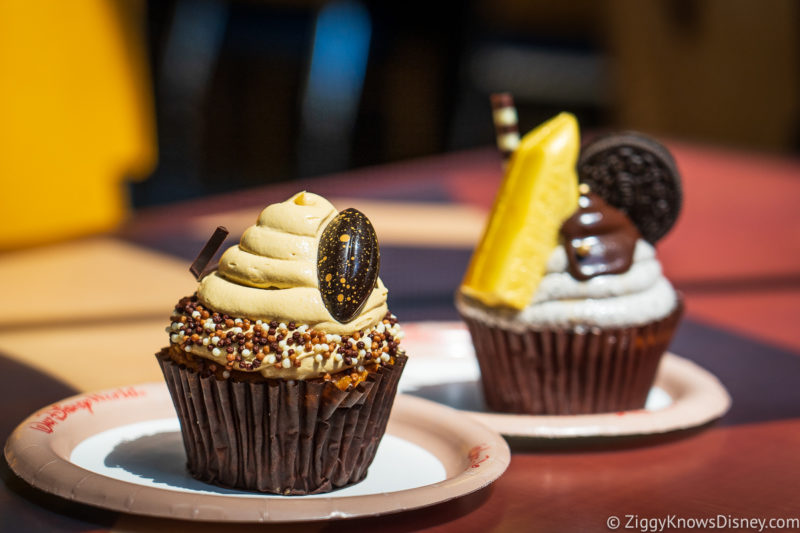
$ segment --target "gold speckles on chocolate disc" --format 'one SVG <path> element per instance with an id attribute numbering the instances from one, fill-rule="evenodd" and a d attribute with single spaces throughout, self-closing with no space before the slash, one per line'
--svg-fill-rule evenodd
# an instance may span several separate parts
<path id="1" fill-rule="evenodd" d="M 321 235 L 318 252 L 318 283 L 323 302 L 333 318 L 342 323 L 349 322 L 360 312 L 376 284 L 379 270 L 380 256 L 378 241 L 372 225 L 365 215 L 356 209 L 350 208 L 341 212 L 330 222 Z"/>

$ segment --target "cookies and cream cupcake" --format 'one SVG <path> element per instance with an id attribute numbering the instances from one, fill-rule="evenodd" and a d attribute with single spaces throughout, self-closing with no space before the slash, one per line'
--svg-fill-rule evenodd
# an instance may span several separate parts
<path id="1" fill-rule="evenodd" d="M 375 233 L 367 217 L 352 208 L 339 213 L 325 198 L 303 191 L 284 202 L 267 206 L 237 244 L 222 254 L 218 269 L 202 277 L 196 293 L 178 301 L 167 329 L 171 343 L 157 355 L 179 415 L 189 470 L 197 479 L 230 487 L 282 494 L 320 493 L 363 480 L 383 435 L 406 357 L 398 345 L 403 333 L 386 305 L 387 291 L 378 276 L 380 254 Z"/>
<path id="2" fill-rule="evenodd" d="M 661 358 L 674 333 L 683 309 L 680 297 L 662 273 L 654 248 L 624 209 L 632 207 L 631 193 L 641 201 L 646 191 L 660 189 L 653 182 L 680 192 L 678 183 L 664 185 L 665 180 L 678 180 L 668 152 L 650 139 L 631 147 L 624 137 L 601 139 L 608 151 L 593 152 L 591 145 L 583 150 L 592 157 L 584 160 L 583 173 L 590 177 L 580 185 L 577 174 L 578 126 L 572 116 L 564 113 L 525 136 L 513 154 L 485 232 L 456 297 L 456 306 L 469 328 L 481 370 L 484 395 L 490 410 L 532 414 L 582 414 L 643 408 Z M 648 236 L 665 234 L 664 222 L 657 224 L 640 208 L 640 222 L 646 222 Z M 622 181 L 633 188 L 621 195 L 614 185 Z M 602 191 L 622 205 L 613 206 L 595 191 Z M 675 200 L 669 206 L 669 226 L 674 222 Z M 618 158 L 610 164 L 603 158 L 611 153 Z M 626 134 L 639 142 L 644 137 Z M 634 187 L 647 183 L 641 192 Z"/>

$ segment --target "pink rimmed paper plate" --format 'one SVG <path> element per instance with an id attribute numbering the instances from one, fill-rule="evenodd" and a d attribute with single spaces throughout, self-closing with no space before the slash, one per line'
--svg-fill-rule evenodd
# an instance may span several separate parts
<path id="1" fill-rule="evenodd" d="M 113 510 L 137 514 L 191 520 L 245 522 L 284 522 L 372 516 L 424 507 L 463 496 L 489 485 L 503 473 L 511 460 L 508 446 L 499 434 L 468 415 L 424 399 L 401 395 L 397 396 L 385 436 L 364 482 L 323 495 L 295 496 L 266 495 L 217 487 L 194 480 L 185 470 L 185 458 L 178 421 L 165 384 L 152 383 L 70 397 L 33 414 L 15 429 L 5 446 L 5 456 L 11 468 L 30 485 L 65 498 Z"/>
<path id="2" fill-rule="evenodd" d="M 730 409 L 731 399 L 724 387 L 714 375 L 691 361 L 668 352 L 662 359 L 654 385 L 650 392 L 645 409 L 603 414 L 560 416 L 540 416 L 497 413 L 484 411 L 480 389 L 480 373 L 469 334 L 462 322 L 419 322 L 404 324 L 406 335 L 403 343 L 410 356 L 399 385 L 400 390 L 443 402 L 460 409 L 506 436 L 510 437 L 562 439 L 648 435 L 684 430 L 704 425 L 721 417 Z"/>

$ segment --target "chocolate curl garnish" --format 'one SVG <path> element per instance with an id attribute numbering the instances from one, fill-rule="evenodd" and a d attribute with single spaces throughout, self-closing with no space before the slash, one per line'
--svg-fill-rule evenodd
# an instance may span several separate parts
<path id="1" fill-rule="evenodd" d="M 199 281 L 203 276 L 209 263 L 225 240 L 229 233 L 227 229 L 222 226 L 218 226 L 212 235 L 190 267 L 190 271 L 195 277 Z"/>
<path id="2" fill-rule="evenodd" d="M 519 144 L 520 140 L 517 111 L 514 105 L 513 96 L 509 93 L 492 93 L 490 97 L 493 114 L 493 120 L 495 128 L 497 146 L 503 159 L 503 167 L 505 169 L 512 154 Z"/>

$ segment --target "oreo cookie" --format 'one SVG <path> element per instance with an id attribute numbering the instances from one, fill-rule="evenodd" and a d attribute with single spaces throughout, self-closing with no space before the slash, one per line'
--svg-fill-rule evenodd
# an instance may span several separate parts
<path id="1" fill-rule="evenodd" d="M 577 167 L 580 182 L 588 184 L 592 191 L 600 196 L 610 204 L 624 212 L 637 227 L 644 239 L 653 244 L 669 231 L 677 220 L 682 204 L 682 191 L 679 174 L 673 158 L 664 146 L 648 136 L 635 132 L 623 132 L 603 135 L 582 148 Z"/>

